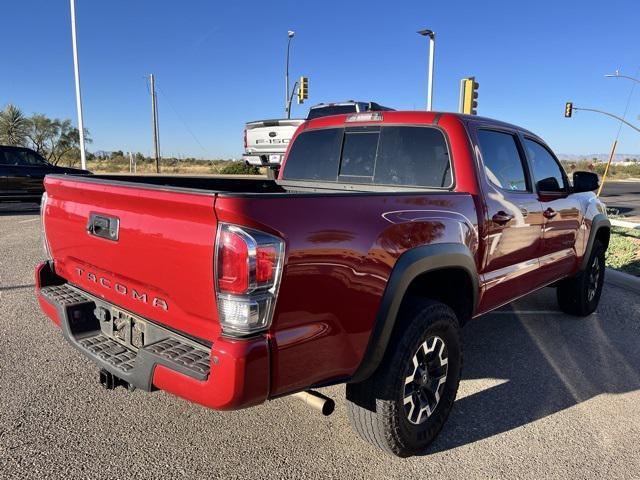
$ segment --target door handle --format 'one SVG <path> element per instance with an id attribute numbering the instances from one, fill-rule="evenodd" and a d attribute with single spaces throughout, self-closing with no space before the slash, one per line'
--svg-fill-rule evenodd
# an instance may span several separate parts
<path id="1" fill-rule="evenodd" d="M 119 219 L 116 217 L 112 217 L 100 215 L 91 212 L 86 228 L 87 232 L 91 235 L 109 240 L 115 241 L 119 241 Z"/>
<path id="2" fill-rule="evenodd" d="M 548 208 L 543 212 L 543 216 L 548 219 L 550 219 L 554 218 L 557 214 L 557 212 L 551 208 Z"/>
<path id="3" fill-rule="evenodd" d="M 500 211 L 493 215 L 492 220 L 495 223 L 499 225 L 504 225 L 514 218 L 513 215 L 508 214 L 504 211 Z"/>

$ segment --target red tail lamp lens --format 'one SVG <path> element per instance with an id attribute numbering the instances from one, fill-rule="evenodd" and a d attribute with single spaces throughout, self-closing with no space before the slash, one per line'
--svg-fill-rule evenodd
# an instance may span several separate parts
<path id="1" fill-rule="evenodd" d="M 259 283 L 263 283 L 272 280 L 277 259 L 277 254 L 276 247 L 272 245 L 258 247 L 257 251 L 256 274 L 256 281 Z"/>
<path id="2" fill-rule="evenodd" d="M 220 237 L 221 249 L 218 256 L 219 266 L 219 271 L 218 286 L 221 291 L 231 293 L 242 293 L 248 290 L 249 284 L 249 257 L 247 244 L 240 235 L 229 230 L 221 231 Z"/>

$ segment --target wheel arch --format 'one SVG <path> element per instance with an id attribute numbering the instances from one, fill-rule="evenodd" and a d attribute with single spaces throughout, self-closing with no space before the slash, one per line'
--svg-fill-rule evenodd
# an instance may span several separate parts
<path id="1" fill-rule="evenodd" d="M 477 306 L 479 288 L 477 271 L 474 257 L 466 245 L 454 243 L 443 243 L 417 247 L 402 254 L 397 261 L 388 280 L 364 356 L 350 382 L 360 382 L 369 377 L 381 363 L 396 326 L 399 311 L 404 301 L 417 293 L 421 297 L 442 301 L 452 307 L 457 314 L 470 319 Z M 470 298 L 465 307 L 453 301 L 459 295 L 461 288 L 464 293 L 462 298 Z M 455 279 L 463 280 L 465 284 L 454 290 L 448 282 Z M 435 279 L 439 280 L 434 287 L 430 285 Z M 448 298 L 442 298 L 443 292 L 448 292 Z"/>
<path id="2" fill-rule="evenodd" d="M 582 259 L 580 265 L 580 271 L 584 270 L 587 266 L 595 240 L 599 239 L 607 249 L 610 237 L 611 223 L 605 214 L 599 213 L 592 219 L 590 232 Z"/>

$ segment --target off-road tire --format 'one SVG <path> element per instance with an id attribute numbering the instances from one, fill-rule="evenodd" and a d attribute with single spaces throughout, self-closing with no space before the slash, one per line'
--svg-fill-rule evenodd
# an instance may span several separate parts
<path id="1" fill-rule="evenodd" d="M 348 416 L 354 430 L 366 441 L 391 454 L 402 457 L 423 453 L 440 431 L 449 415 L 457 393 L 462 365 L 462 348 L 459 323 L 453 310 L 444 304 L 433 301 L 417 300 L 404 307 L 401 311 L 382 363 L 372 376 L 361 382 L 347 384 L 346 391 Z M 423 417 L 419 425 L 409 420 L 406 408 L 413 407 L 413 401 L 405 403 L 407 384 L 408 378 L 405 372 L 413 367 L 416 373 L 415 360 L 417 353 L 427 342 L 431 343 L 440 338 L 446 347 L 447 362 L 446 377 L 439 398 L 429 416 Z M 443 361 L 441 357 L 434 362 Z"/>
<path id="2" fill-rule="evenodd" d="M 603 287 L 605 272 L 605 247 L 599 240 L 595 240 L 592 249 L 586 268 L 573 277 L 563 280 L 558 284 L 557 291 L 557 299 L 560 309 L 564 312 L 572 315 L 584 317 L 589 315 L 595 311 L 599 302 Z"/>

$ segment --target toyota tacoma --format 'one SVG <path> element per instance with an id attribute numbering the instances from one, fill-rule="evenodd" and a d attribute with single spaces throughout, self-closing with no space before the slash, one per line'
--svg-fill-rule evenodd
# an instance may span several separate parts
<path id="1" fill-rule="evenodd" d="M 520 127 L 485 118 L 450 113 L 383 111 L 330 116 L 307 121 L 297 129 L 277 180 L 162 176 L 47 176 L 42 218 L 48 260 L 36 267 L 37 294 L 41 307 L 71 344 L 98 365 L 102 385 L 165 391 L 213 409 L 240 409 L 292 394 L 303 395 L 309 404 L 327 405 L 312 389 L 346 382 L 347 413 L 354 428 L 363 438 L 391 454 L 406 456 L 423 452 L 440 431 L 453 406 L 461 376 L 462 360 L 461 328 L 472 319 L 546 286 L 555 287 L 560 308 L 571 315 L 587 316 L 596 309 L 602 291 L 610 226 L 603 203 L 593 193 L 599 181 L 594 173 L 575 172 L 571 182 L 550 148 L 536 135 Z"/>

